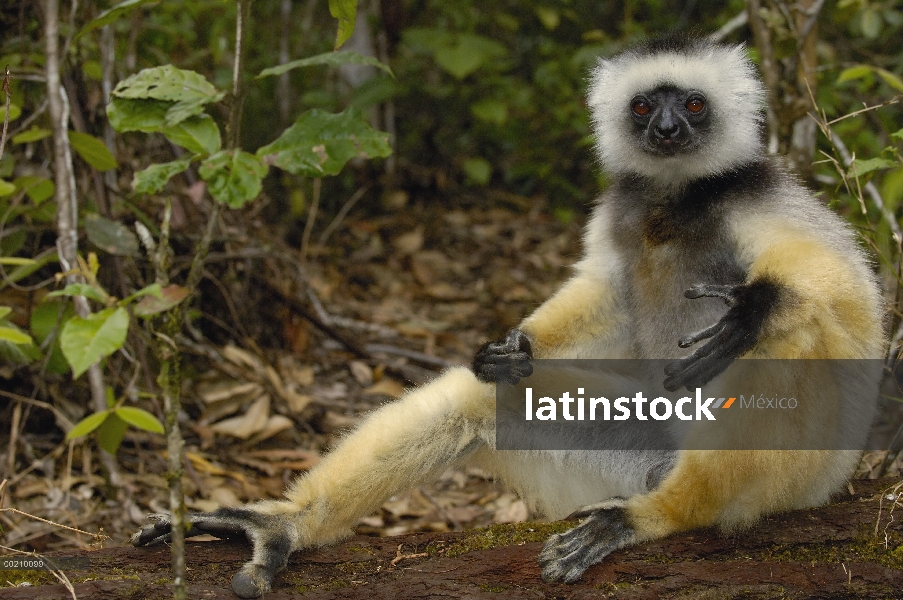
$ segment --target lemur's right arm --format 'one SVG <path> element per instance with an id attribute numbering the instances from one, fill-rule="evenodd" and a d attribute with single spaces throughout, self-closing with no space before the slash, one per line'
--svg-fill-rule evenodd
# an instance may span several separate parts
<path id="1" fill-rule="evenodd" d="M 614 289 L 608 281 L 579 272 L 554 295 L 501 340 L 484 344 L 477 353 L 473 362 L 473 369 L 478 378 L 485 382 L 515 383 L 533 372 L 529 362 L 532 358 L 594 358 L 589 348 L 591 343 L 616 335 L 624 327 Z"/>
<path id="2" fill-rule="evenodd" d="M 473 369 L 478 378 L 485 382 L 515 383 L 533 372 L 528 362 L 533 358 L 596 358 L 596 348 L 605 347 L 608 355 L 617 355 L 621 340 L 617 339 L 625 329 L 626 317 L 620 305 L 615 281 L 620 262 L 609 228 L 608 205 L 597 206 L 587 227 L 584 241 L 585 256 L 575 267 L 576 273 L 550 298 L 501 340 L 488 343 L 480 348 L 473 361 Z"/>

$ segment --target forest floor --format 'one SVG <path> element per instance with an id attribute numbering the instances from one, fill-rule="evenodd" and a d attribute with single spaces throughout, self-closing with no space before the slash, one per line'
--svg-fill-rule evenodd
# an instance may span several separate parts
<path id="1" fill-rule="evenodd" d="M 400 207 L 386 216 L 347 219 L 324 245 L 313 244 L 303 259 L 296 248 L 272 242 L 255 221 L 224 227 L 226 241 L 211 256 L 200 308 L 213 335 L 183 339 L 186 357 L 182 428 L 186 438 L 186 500 L 190 510 L 208 510 L 278 496 L 294 475 L 310 467 L 369 411 L 402 393 L 405 388 L 427 380 L 449 365 L 468 364 L 479 344 L 502 335 L 551 294 L 567 276 L 580 251 L 580 218 L 566 223 L 549 215 L 548 207 L 512 195 L 492 203 L 496 207 L 449 210 L 438 204 Z M 47 384 L 56 412 L 28 403 L 16 432 L 8 442 L 8 476 L 3 491 L 3 528 L 3 546 L 39 552 L 95 545 L 97 540 L 66 527 L 103 535 L 103 546 L 122 545 L 147 513 L 168 510 L 164 437 L 130 429 L 116 456 L 121 467 L 122 489 L 110 490 L 93 443 L 64 443 L 60 421 L 76 422 L 85 414 L 65 376 Z M 526 505 L 478 469 L 458 469 L 444 474 L 435 482 L 390 499 L 379 511 L 361 520 L 357 533 L 389 535 L 418 531 L 446 531 L 530 519 Z"/>

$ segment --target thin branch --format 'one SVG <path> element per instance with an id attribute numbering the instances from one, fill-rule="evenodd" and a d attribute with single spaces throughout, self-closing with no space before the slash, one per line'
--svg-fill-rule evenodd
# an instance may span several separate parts
<path id="1" fill-rule="evenodd" d="M 401 347 L 386 344 L 372 343 L 365 344 L 366 351 L 370 353 L 380 353 L 405 357 L 425 364 L 442 368 L 447 368 L 460 365 L 457 363 L 443 358 L 417 351 Z"/>
<path id="2" fill-rule="evenodd" d="M 351 209 L 364 194 L 370 189 L 370 185 L 365 185 L 360 188 L 347 200 L 338 213 L 321 234 L 318 240 L 318 244 L 322 246 L 333 232 L 341 223 L 344 218 Z"/>
<path id="3" fill-rule="evenodd" d="M 69 103 L 60 79 L 58 26 L 59 12 L 58 0 L 45 0 L 45 30 L 47 91 L 54 142 L 54 170 L 56 190 L 57 222 L 59 260 L 69 283 L 82 283 L 82 277 L 74 270 L 78 264 L 78 241 L 77 228 L 78 206 L 71 149 L 68 139 Z M 94 409 L 99 412 L 107 409 L 104 378 L 98 362 L 88 368 L 88 377 Z M 101 458 L 110 478 L 110 483 L 118 490 L 123 490 L 123 482 L 114 456 L 101 449 Z M 82 296 L 73 296 L 73 302 L 77 315 L 87 317 L 91 312 L 87 299 Z"/>
<path id="4" fill-rule="evenodd" d="M 829 126 L 862 113 L 874 110 L 890 105 L 899 103 L 903 99 L 903 95 L 898 95 L 882 103 L 870 106 L 866 106 L 863 108 L 848 114 L 846 114 L 830 121 L 826 123 Z"/>
<path id="5" fill-rule="evenodd" d="M 873 205 L 879 210 L 886 221 L 887 221 L 895 240 L 898 245 L 903 241 L 903 234 L 894 216 L 886 206 L 880 192 L 872 181 L 868 181 L 862 188 L 871 200 Z M 854 158 L 850 153 L 843 141 L 833 130 L 829 125 L 825 125 L 825 132 L 843 160 L 844 166 L 848 168 L 852 165 Z M 857 185 L 859 185 L 859 180 L 856 176 Z"/>
<path id="6" fill-rule="evenodd" d="M 798 51 L 801 51 L 806 39 L 816 24 L 819 15 L 824 5 L 824 0 L 817 0 L 814 4 L 805 11 L 808 15 L 808 19 L 802 28 L 797 33 Z"/>
<path id="7" fill-rule="evenodd" d="M 67 434 L 75 425 L 57 408 L 51 404 L 38 400 L 6 391 L 0 390 L 0 396 L 4 396 L 13 400 L 24 403 L 47 410 L 53 413 L 58 423 Z"/>
<path id="8" fill-rule="evenodd" d="M 73 600 L 78 600 L 74 587 L 63 571 L 57 568 L 53 568 L 48 570 L 67 590 Z M 6 546 L 0 545 L 0 549 L 6 550 L 18 554 L 37 557 L 55 567 L 55 566 L 52 560 L 36 552 L 28 552 L 22 551 L 12 548 Z"/>
<path id="9" fill-rule="evenodd" d="M 749 20 L 749 14 L 747 10 L 744 10 L 732 18 L 716 31 L 709 36 L 710 39 L 715 42 L 720 42 L 736 30 L 748 24 Z"/>
<path id="10" fill-rule="evenodd" d="M 753 33 L 756 46 L 759 51 L 761 71 L 768 95 L 768 100 L 766 108 L 767 116 L 768 144 L 768 152 L 775 153 L 779 150 L 779 123 L 776 108 L 780 105 L 778 95 L 781 79 L 781 71 L 774 52 L 771 31 L 762 16 L 763 7 L 760 0 L 748 0 L 747 12 L 749 25 Z"/>
<path id="11" fill-rule="evenodd" d="M 313 187 L 312 198 L 307 218 L 302 236 L 300 257 L 302 263 L 305 262 L 308 253 L 310 236 L 316 219 L 322 186 L 322 182 L 321 178 L 314 178 L 313 183 Z"/>
<path id="12" fill-rule="evenodd" d="M 5 75 L 3 80 L 2 89 L 5 94 L 5 115 L 2 130 L 2 135 L 0 135 L 0 159 L 2 159 L 6 141 L 8 128 L 9 124 L 11 104 L 10 71 L 8 64 L 5 68 Z"/>
<path id="13" fill-rule="evenodd" d="M 82 530 L 51 521 L 31 514 L 14 508 L 0 508 L 0 513 L 7 512 L 20 515 L 59 528 L 80 534 L 83 534 L 92 537 L 95 541 L 99 542 L 109 538 L 109 536 L 97 533 L 93 533 Z"/>

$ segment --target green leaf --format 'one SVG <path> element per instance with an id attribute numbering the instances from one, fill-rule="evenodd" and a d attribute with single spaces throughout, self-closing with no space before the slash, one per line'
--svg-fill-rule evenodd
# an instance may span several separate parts
<path id="1" fill-rule="evenodd" d="M 112 127 L 119 132 L 137 131 L 146 132 L 158 132 L 166 126 L 165 121 L 167 112 L 173 103 L 155 100 L 137 99 L 113 98 L 106 108 L 106 113 Z"/>
<path id="2" fill-rule="evenodd" d="M 28 364 L 40 357 L 40 352 L 34 345 L 24 345 L 14 344 L 0 339 L 0 363 L 7 364 Z"/>
<path id="3" fill-rule="evenodd" d="M 70 440 L 87 435 L 99 427 L 110 415 L 112 411 L 103 411 L 89 415 L 80 421 L 70 430 L 66 436 L 66 440 Z"/>
<path id="4" fill-rule="evenodd" d="M 210 102 L 221 100 L 225 96 L 225 92 L 219 92 L 217 96 L 212 100 L 200 98 L 178 102 L 172 105 L 167 111 L 165 118 L 165 123 L 170 126 L 178 124 L 192 117 L 199 116 L 208 116 L 203 113 L 203 106 Z"/>
<path id="5" fill-rule="evenodd" d="M 21 280 L 38 270 L 44 266 L 53 262 L 58 262 L 58 256 L 56 252 L 49 252 L 35 260 L 34 262 L 17 267 L 2 280 L 0 280 L 0 289 L 4 289 L 7 285 Z"/>
<path id="6" fill-rule="evenodd" d="M 117 168 L 118 163 L 103 142 L 97 138 L 88 134 L 73 131 L 69 131 L 68 135 L 71 146 L 90 166 L 99 171 L 105 171 Z"/>
<path id="7" fill-rule="evenodd" d="M 97 301 L 103 304 L 105 304 L 109 298 L 108 294 L 104 291 L 90 284 L 84 283 L 68 284 L 63 290 L 54 291 L 49 293 L 44 297 L 47 299 L 65 296 L 83 296 Z"/>
<path id="8" fill-rule="evenodd" d="M 868 65 L 855 65 L 857 66 L 850 67 L 842 71 L 835 82 L 839 84 L 848 81 L 861 79 L 872 73 L 873 68 Z"/>
<path id="9" fill-rule="evenodd" d="M 136 192 L 148 194 L 153 194 L 162 190 L 169 179 L 175 175 L 184 171 L 187 169 L 192 159 L 190 156 L 182 159 L 166 163 L 152 165 L 145 169 L 135 173 L 132 184 L 133 188 Z"/>
<path id="10" fill-rule="evenodd" d="M 116 453 L 121 443 L 128 425 L 118 416 L 117 412 L 111 412 L 109 415 L 97 429 L 97 435 L 98 445 L 104 450 L 112 454 Z"/>
<path id="11" fill-rule="evenodd" d="M 9 121 L 13 121 L 19 118 L 22 112 L 21 107 L 11 102 L 9 115 L 10 113 Z M 6 108 L 5 103 L 0 103 L 0 126 L 1 126 L 6 117 Z"/>
<path id="12" fill-rule="evenodd" d="M 262 78 L 268 76 L 280 75 L 293 69 L 318 65 L 340 66 L 345 64 L 362 65 L 369 65 L 381 69 L 394 77 L 391 68 L 374 57 L 364 56 L 354 51 L 335 51 L 293 61 L 277 66 L 265 69 L 256 78 Z"/>
<path id="13" fill-rule="evenodd" d="M 329 4 L 330 14 L 338 20 L 338 28 L 336 40 L 334 48 L 337 49 L 343 45 L 351 36 L 354 30 L 357 8 L 357 0 L 329 0 Z"/>
<path id="14" fill-rule="evenodd" d="M 107 219 L 94 213 L 88 213 L 84 220 L 84 226 L 89 240 L 99 248 L 112 255 L 125 256 L 136 256 L 140 255 L 138 239 L 131 229 L 121 223 Z"/>
<path id="15" fill-rule="evenodd" d="M 55 186 L 54 182 L 45 177 L 31 176 L 22 176 L 16 178 L 13 183 L 25 192 L 35 205 L 38 206 L 46 200 L 52 197 L 55 193 Z"/>
<path id="16" fill-rule="evenodd" d="M 135 407 L 121 407 L 115 410 L 114 414 L 127 423 L 137 428 L 155 433 L 164 433 L 164 428 L 161 422 L 151 413 L 142 409 Z"/>
<path id="17" fill-rule="evenodd" d="M 257 157 L 241 150 L 219 151 L 201 163 L 199 170 L 200 177 L 207 182 L 210 194 L 217 201 L 233 208 L 238 208 L 257 197 L 262 188 L 262 180 L 267 171 L 267 166 Z"/>
<path id="18" fill-rule="evenodd" d="M 898 141 L 903 141 L 903 129 L 902 129 L 890 134 L 890 137 Z"/>
<path id="19" fill-rule="evenodd" d="M 898 92 L 903 92 L 903 79 L 891 72 L 880 68 L 876 68 L 876 71 L 881 78 L 890 86 Z"/>
<path id="20" fill-rule="evenodd" d="M 891 168 L 899 165 L 896 161 L 880 158 L 873 158 L 869 159 L 855 159 L 850 167 L 848 171 L 851 177 L 859 177 L 867 173 L 877 170 Z"/>
<path id="21" fill-rule="evenodd" d="M 12 183 L 0 179 L 0 197 L 4 197 L 13 194 L 16 190 L 16 186 Z"/>
<path id="22" fill-rule="evenodd" d="M 837 79 L 837 83 L 842 83 L 846 81 L 862 79 L 872 74 L 876 74 L 895 90 L 899 92 L 903 92 L 903 79 L 891 72 L 881 68 L 870 65 L 861 64 L 845 69 Z"/>
<path id="23" fill-rule="evenodd" d="M 221 141 L 220 132 L 216 124 L 209 115 L 203 114 L 188 119 L 171 126 L 165 127 L 160 130 L 170 141 L 196 154 L 208 155 L 217 152 L 221 147 Z"/>
<path id="24" fill-rule="evenodd" d="M 863 10 L 860 17 L 861 28 L 864 36 L 869 39 L 873 40 L 877 38 L 880 33 L 882 25 L 882 20 L 878 11 L 875 8 L 869 7 Z"/>
<path id="25" fill-rule="evenodd" d="M 471 111 L 478 119 L 498 125 L 502 125 L 508 120 L 508 104 L 500 100 L 490 98 L 479 101 L 471 106 Z"/>
<path id="26" fill-rule="evenodd" d="M 559 26 L 561 19 L 561 14 L 555 9 L 548 7 L 537 7 L 535 11 L 539 19 L 545 28 L 550 31 L 554 30 Z"/>
<path id="27" fill-rule="evenodd" d="M 884 199 L 885 205 L 894 215 L 903 200 L 903 166 L 884 175 L 881 180 L 881 195 Z"/>
<path id="28" fill-rule="evenodd" d="M 33 344 L 33 341 L 31 337 L 17 328 L 10 325 L 0 322 L 0 341 L 6 341 L 16 345 Z"/>
<path id="29" fill-rule="evenodd" d="M 492 173 L 492 166 L 488 161 L 482 158 L 469 158 L 464 161 L 462 166 L 465 173 L 470 180 L 477 184 L 484 185 L 488 183 Z"/>
<path id="30" fill-rule="evenodd" d="M 73 370 L 73 379 L 77 378 L 91 366 L 102 358 L 111 354 L 120 348 L 125 340 L 129 324 L 129 315 L 123 307 L 115 307 L 84 317 L 74 316 L 64 325 L 61 336 L 61 346 L 63 353 Z"/>
<path id="31" fill-rule="evenodd" d="M 134 306 L 133 311 L 136 316 L 143 317 L 147 317 L 155 315 L 170 309 L 182 302 L 189 294 L 189 289 L 174 284 L 161 288 L 159 297 L 151 296 L 145 296 Z"/>
<path id="32" fill-rule="evenodd" d="M 12 142 L 15 144 L 20 144 L 34 142 L 52 136 L 52 131 L 48 129 L 40 128 L 36 126 L 32 126 L 30 129 L 17 135 L 12 137 Z"/>
<path id="33" fill-rule="evenodd" d="M 30 331 L 40 345 L 44 346 L 48 337 L 53 333 L 58 331 L 58 327 L 74 314 L 73 303 L 57 300 L 37 304 L 32 311 L 29 325 Z M 63 355 L 59 346 L 59 336 L 55 335 L 51 347 L 45 350 L 49 356 L 47 360 L 46 367 L 49 372 L 57 374 L 65 374 L 70 370 L 68 364 Z"/>
<path id="34" fill-rule="evenodd" d="M 170 103 L 164 116 L 164 124 L 170 126 L 201 113 L 204 104 L 221 100 L 226 94 L 218 90 L 197 72 L 175 68 L 172 64 L 145 69 L 120 82 L 112 93 L 117 98 L 134 100 L 138 99 L 162 101 Z"/>
<path id="35" fill-rule="evenodd" d="M 153 296 L 157 298 L 162 297 L 162 288 L 160 284 L 155 283 L 147 286 L 137 291 L 120 301 L 120 305 L 124 306 L 133 302 L 137 299 L 147 296 Z"/>
<path id="36" fill-rule="evenodd" d="M 487 62 L 500 59 L 507 55 L 507 50 L 503 45 L 496 41 L 486 37 L 473 34 L 460 34 L 451 38 L 451 43 L 437 47 L 434 51 L 436 61 L 439 66 L 458 79 L 462 79 L 474 72 Z"/>
<path id="37" fill-rule="evenodd" d="M 113 22 L 122 16 L 145 4 L 158 2 L 160 0 L 126 0 L 106 10 L 82 28 L 75 37 L 76 40 L 93 30 L 103 27 Z"/>
<path id="38" fill-rule="evenodd" d="M 12 308 L 7 306 L 0 306 L 0 320 L 4 319 L 12 312 Z"/>
<path id="39" fill-rule="evenodd" d="M 369 158 L 388 156 L 391 152 L 387 134 L 373 129 L 356 110 L 350 109 L 338 114 L 331 114 L 315 109 L 302 114 L 297 121 L 272 143 L 259 149 L 257 155 L 263 160 L 293 174 L 317 177 L 337 174 L 349 160 L 356 157 Z"/>

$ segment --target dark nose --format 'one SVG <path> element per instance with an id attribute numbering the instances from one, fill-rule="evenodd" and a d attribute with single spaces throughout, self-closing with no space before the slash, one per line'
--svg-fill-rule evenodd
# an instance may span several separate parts
<path id="1" fill-rule="evenodd" d="M 679 122 L 676 118 L 672 110 L 665 108 L 661 113 L 659 119 L 654 124 L 654 134 L 659 140 L 666 141 L 672 141 L 679 136 Z"/>
<path id="2" fill-rule="evenodd" d="M 657 137 L 663 140 L 671 140 L 677 136 L 679 129 L 678 125 L 674 123 L 665 123 L 663 122 L 658 125 L 655 130 Z"/>

